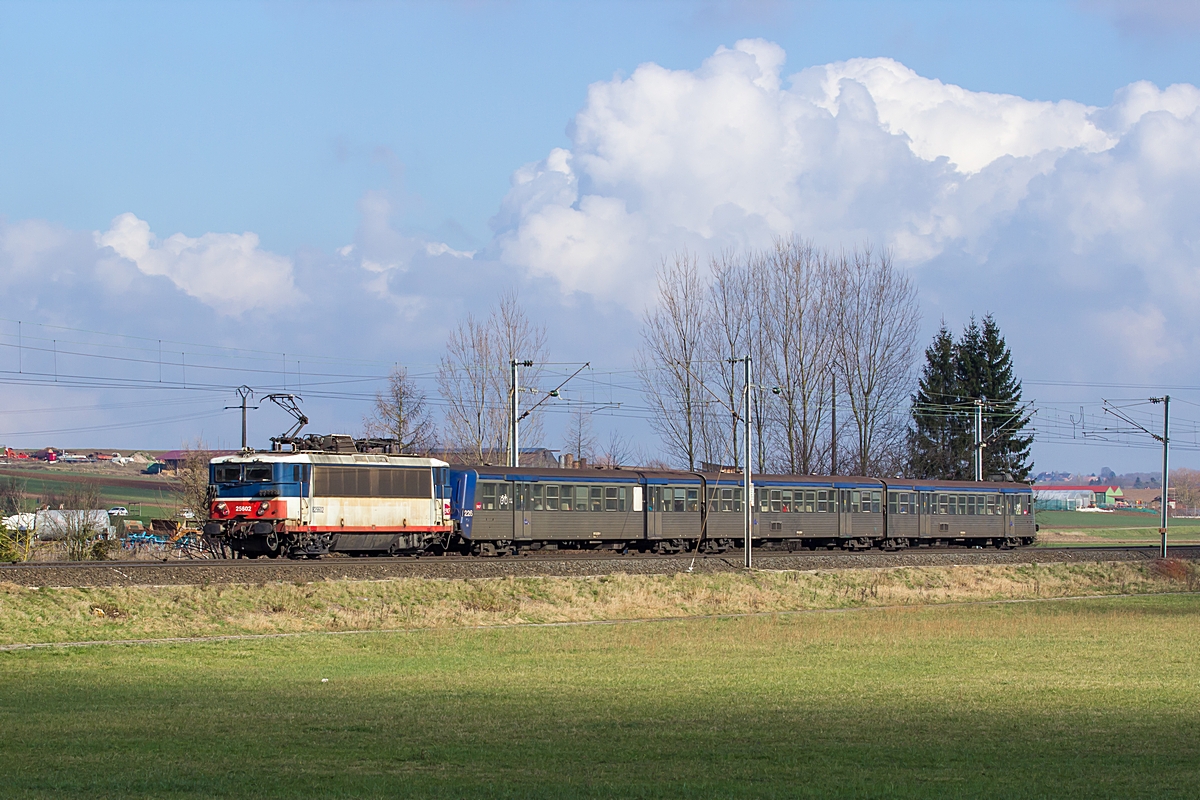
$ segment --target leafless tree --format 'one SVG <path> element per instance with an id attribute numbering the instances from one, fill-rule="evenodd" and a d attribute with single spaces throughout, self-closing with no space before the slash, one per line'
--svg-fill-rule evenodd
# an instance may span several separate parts
<path id="1" fill-rule="evenodd" d="M 703 342 L 708 374 L 712 375 L 715 390 L 720 394 L 723 407 L 707 416 L 709 438 L 724 445 L 710 448 L 718 452 L 718 459 L 708 459 L 740 467 L 744 448 L 740 412 L 744 404 L 744 369 L 735 360 L 744 358 L 751 349 L 753 320 L 752 265 L 748 259 L 742 259 L 729 252 L 723 252 L 710 261 L 711 281 L 708 294 L 708 323 L 703 328 Z"/>
<path id="2" fill-rule="evenodd" d="M 522 386 L 536 386 L 541 376 L 540 366 L 549 359 L 545 327 L 530 322 L 514 292 L 503 295 L 499 304 L 483 322 L 469 314 L 451 333 L 446 351 L 439 365 L 437 381 L 439 392 L 446 404 L 445 421 L 450 445 L 480 463 L 503 460 L 509 440 L 508 419 L 510 360 L 532 360 L 535 366 L 523 369 Z M 526 441 L 537 442 L 542 436 L 540 415 L 536 413 L 522 421 L 522 436 Z"/>
<path id="3" fill-rule="evenodd" d="M 502 445 L 503 426 L 496 428 L 497 400 L 493 395 L 492 375 L 499 360 L 488 322 L 480 322 L 469 314 L 451 333 L 445 354 L 440 361 L 437 381 L 440 394 L 447 405 L 445 419 L 452 446 L 479 463 L 493 462 Z"/>
<path id="4" fill-rule="evenodd" d="M 62 541 L 64 546 L 63 555 L 66 560 L 79 561 L 105 557 L 106 548 L 96 546 L 98 537 L 105 532 L 108 521 L 107 515 L 101 508 L 101 494 L 99 481 L 90 480 L 85 482 L 72 484 L 60 499 L 62 508 L 50 516 L 44 533 L 50 538 Z"/>
<path id="5" fill-rule="evenodd" d="M 403 453 L 428 454 L 436 445 L 437 439 L 435 425 L 428 411 L 426 394 L 409 376 L 406 368 L 398 365 L 390 372 L 386 389 L 376 394 L 373 409 L 364 419 L 364 430 L 367 436 L 397 439 Z"/>
<path id="6" fill-rule="evenodd" d="M 573 404 L 566 430 L 564 436 L 564 444 L 565 452 L 572 454 L 575 458 L 593 459 L 596 442 L 593 427 L 590 410 L 580 401 Z"/>
<path id="7" fill-rule="evenodd" d="M 208 445 L 201 438 L 184 447 L 180 464 L 176 472 L 176 512 L 186 509 L 194 515 L 193 519 L 206 519 L 209 511 L 209 464 L 212 456 Z"/>
<path id="8" fill-rule="evenodd" d="M 493 396 L 500 400 L 497 418 L 500 430 L 501 449 L 506 451 L 509 445 L 508 406 L 510 395 L 510 361 L 533 361 L 532 367 L 519 367 L 519 382 L 523 392 L 537 389 L 543 375 L 544 365 L 549 359 L 545 326 L 534 324 L 526 314 L 515 291 L 509 291 L 502 295 L 498 306 L 491 316 L 489 322 L 496 350 L 502 361 L 501 368 L 493 371 L 491 378 Z M 521 441 L 527 443 L 542 443 L 544 436 L 541 412 L 534 412 L 520 422 Z M 527 408 L 532 407 L 537 400 L 525 402 L 523 397 L 520 406 Z"/>
<path id="9" fill-rule="evenodd" d="M 811 474 L 820 468 L 829 370 L 832 359 L 832 327 L 829 322 L 831 272 L 829 261 L 808 242 L 793 238 L 778 240 L 766 260 L 762 312 L 765 346 L 760 349 L 764 378 L 780 391 L 770 406 L 773 423 L 769 444 L 773 445 L 778 468 L 789 473 Z"/>
<path id="10" fill-rule="evenodd" d="M 616 468 L 630 465 L 634 457 L 634 452 L 627 439 L 614 428 L 610 433 L 608 440 L 598 460 L 598 465 L 610 468 Z"/>
<path id="11" fill-rule="evenodd" d="M 867 246 L 835 259 L 836 279 L 833 294 L 833 317 L 837 326 L 835 338 L 838 370 L 844 381 L 856 438 L 851 449 L 852 464 L 857 474 L 892 474 L 903 457 L 904 435 L 903 406 L 910 390 L 919 317 L 915 288 L 907 276 L 895 268 L 889 253 L 877 255 Z"/>
<path id="12" fill-rule="evenodd" d="M 703 428 L 711 401 L 703 384 L 708 365 L 703 358 L 702 335 L 706 320 L 705 307 L 706 290 L 694 255 L 682 252 L 662 262 L 657 275 L 659 304 L 644 314 L 642 333 L 644 345 L 637 355 L 637 370 L 651 413 L 651 424 L 660 436 L 669 457 L 691 471 L 702 458 L 708 461 Z"/>

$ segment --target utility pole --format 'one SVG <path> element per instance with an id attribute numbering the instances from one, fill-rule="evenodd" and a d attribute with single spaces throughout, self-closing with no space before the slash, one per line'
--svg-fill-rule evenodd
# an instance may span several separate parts
<path id="1" fill-rule="evenodd" d="M 838 475 L 837 451 L 837 409 L 836 400 L 837 396 L 836 383 L 836 373 L 831 369 L 831 399 L 832 403 L 831 428 L 831 473 L 834 477 Z"/>
<path id="2" fill-rule="evenodd" d="M 1162 402 L 1164 407 L 1163 420 L 1163 429 L 1161 439 L 1163 445 L 1162 490 L 1160 527 L 1161 543 L 1160 554 L 1162 558 L 1167 558 L 1167 541 L 1169 510 L 1169 407 L 1170 398 L 1168 394 L 1160 398 L 1151 398 L 1152 403 Z"/>
<path id="3" fill-rule="evenodd" d="M 250 408 L 257 409 L 258 407 L 248 407 L 246 399 L 254 394 L 250 386 L 242 385 L 235 390 L 240 397 L 240 406 L 225 407 L 227 410 L 240 408 L 241 412 L 241 446 L 242 450 L 248 449 L 247 410 Z"/>
<path id="4" fill-rule="evenodd" d="M 975 407 L 974 434 L 974 478 L 976 482 L 981 482 L 983 479 L 982 475 L 983 471 L 983 461 L 982 457 L 984 444 L 982 433 L 982 412 L 984 400 L 981 398 L 974 401 Z"/>
<path id="5" fill-rule="evenodd" d="M 748 354 L 743 360 L 744 364 L 745 401 L 744 418 L 745 468 L 744 466 L 746 501 L 745 505 L 744 540 L 745 564 L 746 569 L 752 568 L 752 537 L 754 514 L 754 492 L 752 472 L 752 428 L 751 423 L 752 403 L 751 358 Z"/>
<path id="6" fill-rule="evenodd" d="M 510 425 L 509 436 L 509 467 L 519 467 L 519 395 L 518 366 L 531 367 L 534 363 L 530 360 L 521 360 L 511 359 L 510 364 L 510 388 L 509 421 Z"/>

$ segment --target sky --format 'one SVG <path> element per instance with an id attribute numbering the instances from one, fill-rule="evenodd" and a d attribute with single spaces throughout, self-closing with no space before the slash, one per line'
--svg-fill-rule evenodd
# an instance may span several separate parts
<path id="1" fill-rule="evenodd" d="M 428 386 L 450 329 L 467 314 L 483 315 L 510 288 L 548 331 L 555 375 L 589 363 L 572 391 L 592 405 L 598 437 L 616 430 L 654 450 L 631 372 L 656 263 L 673 252 L 760 247 L 793 233 L 832 249 L 866 241 L 888 248 L 919 288 L 924 343 L 943 321 L 957 331 L 974 315 L 993 313 L 1012 346 L 1017 374 L 1038 409 L 1035 469 L 1153 471 L 1162 458 L 1155 442 L 1103 410 L 1106 399 L 1152 430 L 1162 410 L 1145 399 L 1171 393 L 1176 465 L 1200 467 L 1200 364 L 1189 357 L 1199 346 L 1200 5 L 1190 2 L 748 2 L 539 3 L 514 1 L 451 3 L 0 3 L 0 441 L 13 446 L 170 448 L 194 441 L 235 447 L 240 427 L 232 386 L 300 393 L 314 430 L 356 430 L 392 364 L 404 364 Z M 261 446 L 290 423 L 280 408 L 251 411 L 251 443 Z M 546 426 L 549 447 L 558 443 L 556 414 Z"/>

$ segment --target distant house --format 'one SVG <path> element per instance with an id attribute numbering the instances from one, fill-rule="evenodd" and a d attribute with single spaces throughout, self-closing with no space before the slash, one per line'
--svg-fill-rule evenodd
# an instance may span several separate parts
<path id="1" fill-rule="evenodd" d="M 1054 503 L 1065 509 L 1095 508 L 1115 508 L 1118 500 L 1124 499 L 1124 493 L 1120 486 L 1110 485 L 1091 484 L 1084 486 L 1045 485 L 1033 487 L 1035 502 L 1046 506 Z"/>

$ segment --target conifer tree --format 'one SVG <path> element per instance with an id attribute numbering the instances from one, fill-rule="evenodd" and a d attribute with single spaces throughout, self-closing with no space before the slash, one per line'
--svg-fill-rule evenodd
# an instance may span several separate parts
<path id="1" fill-rule="evenodd" d="M 1029 421 L 1021 412 L 1022 392 L 1021 382 L 1013 376 L 1011 352 L 991 314 L 984 317 L 980 340 L 980 393 L 988 402 L 984 425 L 984 434 L 987 445 L 984 451 L 984 475 L 1008 473 L 1021 482 L 1026 480 L 1031 470 L 1030 453 L 1033 437 L 1022 434 Z"/>
<path id="2" fill-rule="evenodd" d="M 948 328 L 943 324 L 933 342 L 925 352 L 926 360 L 916 393 L 911 397 L 913 423 L 909 431 L 909 471 L 912 476 L 920 478 L 947 479 L 960 477 L 962 469 L 962 442 L 961 421 L 957 419 L 958 393 L 958 349 Z"/>
<path id="3" fill-rule="evenodd" d="M 912 422 L 909 432 L 909 472 L 913 477 L 952 480 L 971 480 L 974 476 L 974 417 L 976 400 L 983 400 L 984 476 L 1008 473 L 1018 480 L 1027 480 L 1031 467 L 1029 457 L 1032 438 L 1021 433 L 1029 421 L 1021 413 L 1021 384 L 1013 375 L 1011 353 L 993 317 L 989 314 L 983 318 L 982 328 L 973 317 L 956 343 L 944 323 L 926 354 L 926 363 L 917 392 L 912 397 Z"/>

